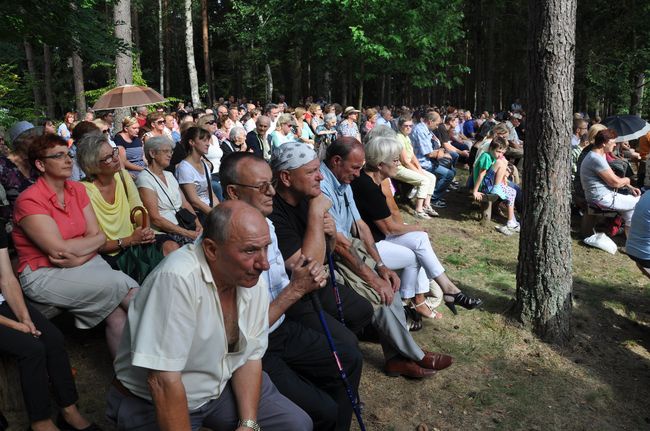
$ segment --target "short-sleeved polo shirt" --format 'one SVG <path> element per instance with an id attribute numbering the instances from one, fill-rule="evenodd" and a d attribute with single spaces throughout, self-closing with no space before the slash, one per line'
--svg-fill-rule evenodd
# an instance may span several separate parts
<path id="1" fill-rule="evenodd" d="M 337 231 L 349 238 L 351 237 L 351 228 L 354 221 L 362 219 L 355 203 L 352 190 L 349 184 L 341 184 L 323 161 L 320 166 L 320 170 L 324 178 L 320 184 L 321 190 L 332 202 L 329 212 L 335 220 Z"/>

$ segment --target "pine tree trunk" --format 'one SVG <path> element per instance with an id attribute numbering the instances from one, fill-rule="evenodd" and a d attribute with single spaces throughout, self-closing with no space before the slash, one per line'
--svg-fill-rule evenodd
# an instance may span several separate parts
<path id="1" fill-rule="evenodd" d="M 72 61 L 73 77 L 75 100 L 76 108 L 77 112 L 84 114 L 86 110 L 86 101 L 84 91 L 84 86 L 83 63 L 79 53 L 73 50 L 71 57 Z"/>
<path id="2" fill-rule="evenodd" d="M 141 70 L 141 57 L 142 53 L 141 46 L 141 41 L 139 27 L 139 17 L 136 3 L 134 7 L 131 7 L 132 38 L 133 42 L 133 48 L 132 50 L 135 55 L 135 62 L 137 66 L 137 69 Z"/>
<path id="3" fill-rule="evenodd" d="M 30 85 L 31 83 L 34 100 L 34 105 L 36 110 L 39 111 L 42 106 L 42 95 L 40 90 L 39 81 L 37 77 L 34 55 L 32 46 L 29 42 L 25 40 L 24 43 L 25 53 L 27 62 L 28 70 L 31 80 Z"/>
<path id="4" fill-rule="evenodd" d="M 634 74 L 633 91 L 631 95 L 630 113 L 634 115 L 641 116 L 641 109 L 643 105 L 644 88 L 645 78 L 645 73 L 642 72 Z"/>
<path id="5" fill-rule="evenodd" d="M 131 18 L 131 0 L 118 0 L 114 6 L 115 37 L 128 47 L 123 51 L 118 51 L 115 58 L 116 70 L 116 85 L 120 86 L 134 83 L 133 82 L 132 35 Z M 130 113 L 128 108 L 122 108 L 115 111 L 114 121 L 117 131 L 121 129 L 122 120 Z"/>
<path id="6" fill-rule="evenodd" d="M 365 64 L 362 60 L 360 67 L 360 78 L 358 94 L 358 98 L 357 109 L 362 110 L 363 108 L 364 89 L 365 75 Z M 360 123 L 361 119 L 361 115 L 358 115 L 358 120 Z"/>
<path id="7" fill-rule="evenodd" d="M 208 20 L 208 0 L 201 0 L 202 31 L 203 54 L 204 72 L 205 81 L 208 89 L 208 105 L 212 106 L 214 95 L 212 91 L 210 67 L 209 42 L 209 34 L 208 29 L 209 25 Z"/>
<path id="8" fill-rule="evenodd" d="M 164 52 L 164 94 L 170 94 L 170 77 L 171 65 L 170 67 L 171 60 L 172 42 L 171 44 L 173 26 L 171 25 L 172 13 L 168 13 L 169 5 L 169 0 L 162 0 L 162 6 L 164 11 L 166 12 L 163 16 L 163 20 L 164 46 L 168 48 Z"/>
<path id="9" fill-rule="evenodd" d="M 302 95 L 302 52 L 301 45 L 298 43 L 294 48 L 293 56 L 292 79 L 291 87 L 292 87 L 291 103 L 296 106 Z"/>
<path id="10" fill-rule="evenodd" d="M 265 64 L 266 82 L 266 102 L 268 103 L 272 101 L 273 89 L 273 78 L 271 69 L 270 65 L 267 61 Z"/>
<path id="11" fill-rule="evenodd" d="M 525 148 L 523 183 L 525 209 L 520 237 L 517 277 L 517 301 L 515 307 L 517 317 L 536 334 L 544 340 L 556 344 L 565 344 L 572 336 L 571 318 L 572 302 L 572 246 L 570 234 L 570 149 L 566 139 L 571 133 L 574 76 L 576 0 L 529 0 L 528 78 L 527 137 Z"/>
<path id="12" fill-rule="evenodd" d="M 197 73 L 194 55 L 193 30 L 192 13 L 192 0 L 185 0 L 185 42 L 187 59 L 187 63 L 190 85 L 192 103 L 195 108 L 199 108 L 202 106 L 199 94 L 199 90 Z"/>
<path id="13" fill-rule="evenodd" d="M 48 118 L 53 119 L 55 116 L 54 99 L 52 87 L 52 67 L 51 50 L 48 44 L 44 44 L 43 47 L 44 76 L 44 88 L 46 104 L 47 114 Z"/>
<path id="14" fill-rule="evenodd" d="M 164 51 L 163 40 L 164 42 L 163 25 L 163 7 L 162 0 L 158 0 L 158 42 L 159 64 L 159 90 L 161 95 L 164 96 L 165 92 L 164 80 L 165 72 Z"/>

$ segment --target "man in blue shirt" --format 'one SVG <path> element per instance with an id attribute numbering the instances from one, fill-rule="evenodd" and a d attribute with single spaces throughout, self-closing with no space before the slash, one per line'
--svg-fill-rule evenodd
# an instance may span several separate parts
<path id="1" fill-rule="evenodd" d="M 345 282 L 374 306 L 373 324 L 379 335 L 385 359 L 384 369 L 387 375 L 394 376 L 402 375 L 414 378 L 420 378 L 433 375 L 435 371 L 443 369 L 452 364 L 452 358 L 446 355 L 423 351 L 413 339 L 407 329 L 405 316 L 398 289 L 400 284 L 398 276 L 383 263 L 375 244 L 370 228 L 362 220 L 355 203 L 350 183 L 359 176 L 365 160 L 365 152 L 362 144 L 354 138 L 346 137 L 339 139 L 329 147 L 320 169 L 323 179 L 320 186 L 322 191 L 332 202 L 329 212 L 335 220 L 336 228 L 336 264 L 338 272 L 343 276 Z M 359 239 L 352 237 L 353 230 L 358 234 Z"/>
<path id="2" fill-rule="evenodd" d="M 442 208 L 446 207 L 446 203 L 442 197 L 443 194 L 451 184 L 455 176 L 455 170 L 450 167 L 453 159 L 451 155 L 445 151 L 433 133 L 442 122 L 440 115 L 435 112 L 429 112 L 423 117 L 422 121 L 414 127 L 410 137 L 414 152 L 420 163 L 423 168 L 436 175 L 437 180 L 434 192 L 431 201 L 431 205 L 438 208 Z"/>

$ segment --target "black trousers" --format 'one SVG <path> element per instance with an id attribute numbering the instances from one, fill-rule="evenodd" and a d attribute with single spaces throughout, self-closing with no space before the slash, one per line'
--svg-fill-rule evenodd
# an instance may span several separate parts
<path id="1" fill-rule="evenodd" d="M 0 324 L 0 352 L 9 354 L 17 359 L 24 401 L 29 418 L 31 422 L 42 420 L 50 418 L 49 384 L 51 381 L 55 399 L 59 407 L 66 407 L 76 403 L 78 399 L 76 388 L 72 377 L 69 359 L 64 347 L 63 335 L 52 323 L 33 307 L 26 305 L 32 320 L 37 329 L 43 333 L 37 339 L 30 334 L 21 332 Z M 5 301 L 0 306 L 0 314 L 13 320 L 18 320 Z"/>
<path id="2" fill-rule="evenodd" d="M 269 335 L 268 347 L 262 361 L 263 368 L 280 392 L 304 410 L 311 418 L 314 424 L 314 430 L 349 430 L 353 410 L 326 338 L 324 335 L 286 317 L 284 322 Z M 362 371 L 362 356 L 355 342 L 351 344 L 335 338 L 337 352 L 351 385 L 357 393 Z"/>
<path id="3" fill-rule="evenodd" d="M 371 323 L 373 315 L 373 306 L 364 298 L 347 286 L 337 283 L 342 304 L 345 326 L 341 325 L 338 319 L 339 315 L 333 289 L 330 282 L 325 287 L 317 291 L 325 312 L 326 321 L 334 338 L 349 344 L 357 345 L 358 341 L 355 335 L 360 334 L 364 328 Z M 286 315 L 292 319 L 316 331 L 323 333 L 322 327 L 318 316 L 309 297 L 303 298 L 288 309 Z"/>

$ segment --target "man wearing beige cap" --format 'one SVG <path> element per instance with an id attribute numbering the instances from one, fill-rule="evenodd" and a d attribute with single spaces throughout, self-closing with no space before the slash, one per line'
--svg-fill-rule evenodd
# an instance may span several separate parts
<path id="1" fill-rule="evenodd" d="M 342 114 L 343 119 L 339 125 L 338 128 L 339 137 L 343 137 L 348 136 L 353 137 L 360 141 L 361 138 L 357 123 L 358 119 L 358 115 L 360 111 L 351 106 L 347 106 Z"/>

